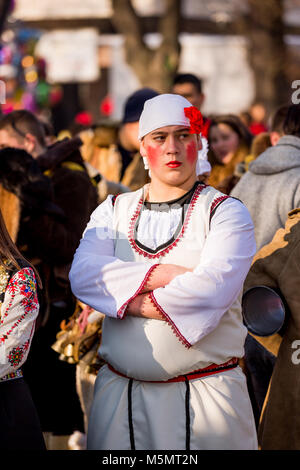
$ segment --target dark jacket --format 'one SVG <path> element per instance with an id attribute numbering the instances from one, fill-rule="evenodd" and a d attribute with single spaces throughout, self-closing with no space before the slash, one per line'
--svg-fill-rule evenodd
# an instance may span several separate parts
<path id="1" fill-rule="evenodd" d="M 300 446 L 300 436 L 299 432 L 300 426 L 300 380 L 299 348 L 300 330 L 300 292 L 299 288 L 300 278 L 300 208 L 289 212 L 285 227 L 278 230 L 270 243 L 261 248 L 255 257 L 251 268 L 246 279 L 244 287 L 244 291 L 256 285 L 264 285 L 280 291 L 288 306 L 288 312 L 284 331 L 268 337 L 255 337 L 264 347 L 277 356 L 276 362 L 271 381 L 268 395 L 266 399 L 259 429 L 259 442 L 263 450 L 298 450 Z"/>
<path id="2" fill-rule="evenodd" d="M 68 274 L 74 254 L 91 213 L 96 208 L 98 203 L 97 192 L 87 173 L 79 150 L 81 143 L 80 138 L 58 142 L 48 148 L 44 154 L 34 159 L 23 150 L 15 149 L 5 149 L 0 152 L 0 173 L 6 177 L 0 175 L 0 181 L 6 189 L 16 194 L 20 199 L 22 208 L 17 241 L 17 245 L 24 257 L 28 259 L 39 271 L 44 285 L 44 303 L 41 309 L 41 317 L 47 304 L 60 301 L 70 305 L 75 301 L 69 286 Z"/>

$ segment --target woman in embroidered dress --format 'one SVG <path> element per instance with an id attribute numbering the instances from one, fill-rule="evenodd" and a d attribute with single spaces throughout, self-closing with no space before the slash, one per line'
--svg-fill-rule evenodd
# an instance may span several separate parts
<path id="1" fill-rule="evenodd" d="M 35 272 L 28 262 L 23 258 L 12 241 L 7 231 L 2 215 L 0 210 L 0 450 L 46 450 L 37 413 L 29 389 L 22 376 L 22 366 L 26 360 L 29 350 L 39 309 Z"/>
<path id="2" fill-rule="evenodd" d="M 255 250 L 253 225 L 248 212 L 241 202 L 197 181 L 196 168 L 198 151 L 201 147 L 202 115 L 182 96 L 166 94 L 146 101 L 140 120 L 139 133 L 142 157 L 151 171 L 151 182 L 138 191 L 107 198 L 94 212 L 75 255 L 70 273 L 71 286 L 76 296 L 91 307 L 106 314 L 99 353 L 106 363 L 98 373 L 88 429 L 88 449 L 257 449 L 257 442 L 255 426 L 245 378 L 237 363 L 244 353 L 244 342 L 247 331 L 242 322 L 239 296 Z"/>

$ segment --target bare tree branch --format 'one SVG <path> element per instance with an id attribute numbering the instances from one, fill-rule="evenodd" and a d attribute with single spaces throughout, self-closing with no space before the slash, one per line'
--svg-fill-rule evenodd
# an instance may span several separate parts
<path id="1" fill-rule="evenodd" d="M 248 39 L 248 53 L 249 63 L 254 73 L 256 93 L 255 100 L 262 102 L 266 105 L 268 111 L 272 111 L 288 99 L 286 94 L 288 90 L 286 75 L 287 67 L 287 49 L 284 40 L 284 26 L 283 19 L 284 9 L 283 0 L 248 0 L 249 10 L 249 14 L 245 17 L 240 19 L 239 28 L 238 32 L 243 35 Z"/>
<path id="2" fill-rule="evenodd" d="M 160 20 L 158 29 L 162 37 L 161 45 L 155 49 L 150 49 L 145 42 L 143 36 L 143 32 L 140 19 L 134 9 L 130 0 L 112 0 L 114 10 L 112 20 L 117 30 L 123 35 L 125 42 L 126 59 L 128 64 L 132 67 L 143 86 L 149 86 L 161 91 L 165 91 L 169 89 L 172 78 L 177 69 L 179 60 L 180 48 L 178 40 L 180 21 L 181 0 L 165 0 L 165 11 Z"/>
<path id="3" fill-rule="evenodd" d="M 180 31 L 180 24 L 181 4 L 181 0 L 165 0 L 165 11 L 160 20 L 159 25 L 159 30 L 162 35 L 163 40 L 162 43 L 163 47 L 165 45 L 173 47 L 178 47 L 178 38 Z"/>
<path id="4" fill-rule="evenodd" d="M 143 33 L 141 29 L 141 24 L 139 18 L 134 9 L 130 0 L 112 0 L 113 10 L 112 21 L 117 30 L 124 36 L 128 48 L 134 49 L 136 47 L 146 47 L 143 38 Z"/>

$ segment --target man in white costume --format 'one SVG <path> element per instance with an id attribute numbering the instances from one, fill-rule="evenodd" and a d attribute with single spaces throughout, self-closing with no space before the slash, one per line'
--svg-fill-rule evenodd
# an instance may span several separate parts
<path id="1" fill-rule="evenodd" d="M 109 197 L 93 213 L 75 255 L 70 275 L 73 292 L 80 300 L 106 315 L 103 326 L 102 342 L 99 353 L 106 363 L 100 370 L 96 382 L 88 432 L 88 449 L 127 450 L 257 449 L 256 430 L 244 375 L 238 365 L 238 358 L 243 356 L 246 331 L 241 318 L 240 293 L 256 249 L 251 217 L 241 202 L 197 181 L 196 168 L 198 151 L 201 147 L 202 115 L 184 96 L 165 94 L 146 101 L 140 120 L 139 131 L 141 153 L 151 172 L 151 182 L 137 191 Z"/>

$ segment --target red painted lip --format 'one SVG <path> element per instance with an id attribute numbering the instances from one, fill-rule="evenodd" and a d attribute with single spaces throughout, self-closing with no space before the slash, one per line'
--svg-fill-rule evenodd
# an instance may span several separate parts
<path id="1" fill-rule="evenodd" d="M 177 161 L 173 161 L 166 164 L 166 165 L 171 168 L 176 168 L 182 165 L 182 163 Z"/>

